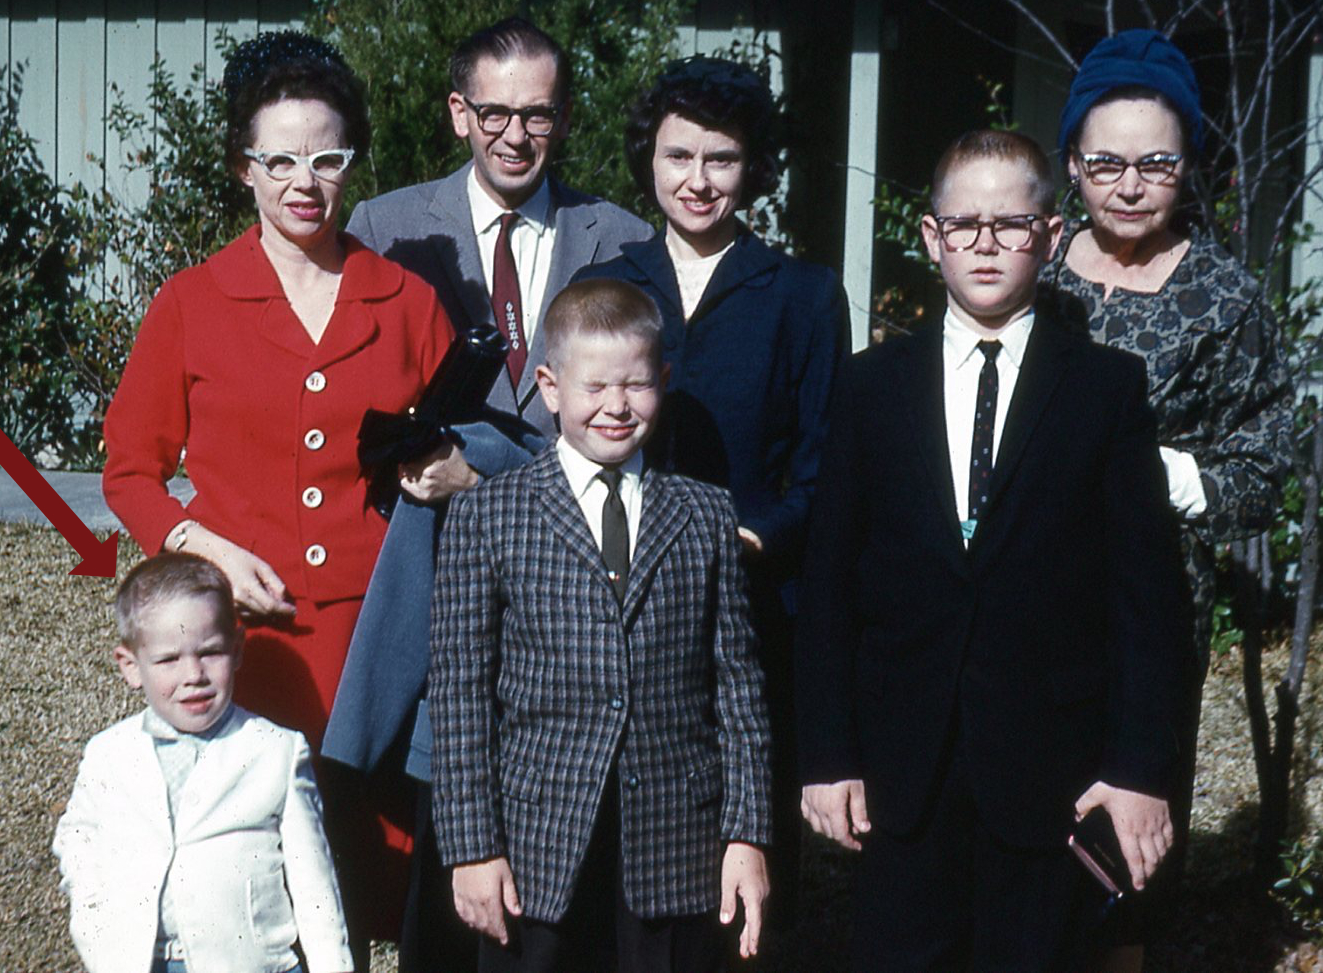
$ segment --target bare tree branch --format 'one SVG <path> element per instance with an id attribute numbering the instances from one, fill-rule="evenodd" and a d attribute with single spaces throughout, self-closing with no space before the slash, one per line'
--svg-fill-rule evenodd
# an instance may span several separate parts
<path id="1" fill-rule="evenodd" d="M 1058 51 L 1072 70 L 1078 70 L 1079 65 L 1066 47 L 1035 13 L 1031 12 L 1022 0 L 1005 0 L 1009 5 L 1018 12 L 1041 33 L 1044 38 Z"/>
<path id="2" fill-rule="evenodd" d="M 1062 66 L 1059 62 L 1045 58 L 1035 52 L 1004 43 L 962 17 L 939 0 L 926 0 L 927 4 L 934 9 L 944 14 L 956 24 L 966 29 L 997 49 L 1011 53 L 1037 63 L 1057 68 Z M 1065 54 L 1068 62 L 1067 66 L 1073 71 L 1078 66 Z"/>

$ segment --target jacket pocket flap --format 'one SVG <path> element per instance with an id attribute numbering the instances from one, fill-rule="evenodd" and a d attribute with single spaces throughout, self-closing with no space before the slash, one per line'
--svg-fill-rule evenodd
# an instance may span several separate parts
<path id="1" fill-rule="evenodd" d="M 540 769 L 514 765 L 507 769 L 502 778 L 502 788 L 503 794 L 513 799 L 535 804 L 540 802 L 542 783 L 542 775 Z"/>
<path id="2" fill-rule="evenodd" d="M 690 772 L 687 778 L 687 788 L 692 802 L 697 806 L 703 805 L 720 797 L 723 785 L 722 776 L 722 765 L 720 761 L 716 761 Z"/>

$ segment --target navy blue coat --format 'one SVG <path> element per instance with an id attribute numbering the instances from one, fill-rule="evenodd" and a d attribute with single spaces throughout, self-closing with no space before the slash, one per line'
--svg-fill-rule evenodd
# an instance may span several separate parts
<path id="1" fill-rule="evenodd" d="M 729 488 L 741 524 L 764 541 L 763 565 L 782 581 L 796 574 L 807 528 L 808 511 L 826 431 L 828 402 L 836 370 L 848 346 L 845 296 L 837 275 L 826 268 L 783 255 L 743 229 L 716 269 L 689 323 L 685 323 L 675 272 L 661 232 L 648 241 L 622 244 L 620 257 L 580 269 L 574 279 L 611 278 L 634 282 L 656 301 L 664 320 L 664 358 L 671 368 L 664 416 L 648 450 L 650 465 Z"/>

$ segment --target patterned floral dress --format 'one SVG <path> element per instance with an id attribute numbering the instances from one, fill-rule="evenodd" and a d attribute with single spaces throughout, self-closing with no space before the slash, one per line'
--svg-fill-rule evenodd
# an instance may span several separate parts
<path id="1" fill-rule="evenodd" d="M 1196 607 L 1195 647 L 1201 672 L 1207 666 L 1214 596 L 1214 547 L 1262 531 L 1274 520 L 1291 460 L 1293 431 L 1292 388 L 1276 322 L 1259 285 L 1244 268 L 1203 232 L 1193 232 L 1189 249 L 1159 292 L 1143 293 L 1117 288 L 1104 300 L 1104 285 L 1082 278 L 1065 263 L 1065 255 L 1075 234 L 1088 223 L 1070 223 L 1056 259 L 1041 272 L 1042 296 L 1061 322 L 1090 331 L 1094 340 L 1138 354 L 1148 362 L 1149 401 L 1157 414 L 1159 444 L 1192 454 L 1197 461 L 1208 506 L 1203 515 L 1183 523 L 1182 540 Z"/>

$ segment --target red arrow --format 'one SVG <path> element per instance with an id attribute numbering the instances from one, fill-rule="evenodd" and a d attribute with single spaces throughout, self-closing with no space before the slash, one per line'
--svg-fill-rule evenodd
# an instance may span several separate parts
<path id="1" fill-rule="evenodd" d="M 99 540 L 64 500 L 5 434 L 0 431 L 0 464 L 24 493 L 40 510 L 83 559 L 69 574 L 82 576 L 115 577 L 119 531 L 112 533 L 104 542 Z"/>

